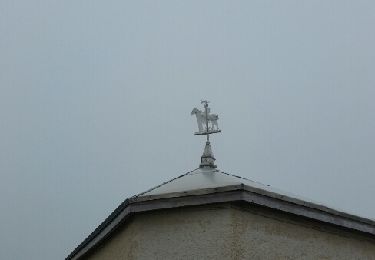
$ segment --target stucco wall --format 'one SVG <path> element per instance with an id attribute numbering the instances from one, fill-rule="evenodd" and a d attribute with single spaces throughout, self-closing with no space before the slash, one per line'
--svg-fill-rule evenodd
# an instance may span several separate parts
<path id="1" fill-rule="evenodd" d="M 259 210 L 244 210 L 240 207 L 228 205 L 217 205 L 219 206 L 192 207 L 188 208 L 156 211 L 137 215 L 90 255 L 86 259 L 130 259 L 266 259 L 375 259 L 375 241 L 368 238 L 334 229 L 321 227 L 315 223 L 310 224 L 305 221 L 293 220 L 286 215 Z"/>

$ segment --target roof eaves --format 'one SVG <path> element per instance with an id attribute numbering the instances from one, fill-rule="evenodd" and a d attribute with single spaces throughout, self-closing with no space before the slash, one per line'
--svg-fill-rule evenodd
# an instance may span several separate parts
<path id="1" fill-rule="evenodd" d="M 85 247 L 96 237 L 118 216 L 129 204 L 129 199 L 126 199 L 96 228 L 89 236 L 70 253 L 66 259 L 67 260 L 73 259 L 79 252 L 80 251 Z"/>

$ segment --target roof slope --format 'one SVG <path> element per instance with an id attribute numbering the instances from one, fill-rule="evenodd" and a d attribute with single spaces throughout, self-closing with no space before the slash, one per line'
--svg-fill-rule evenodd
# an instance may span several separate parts
<path id="1" fill-rule="evenodd" d="M 246 178 L 224 172 L 217 169 L 207 168 L 198 168 L 194 170 L 186 173 L 168 181 L 135 196 L 133 197 L 160 196 L 175 193 L 183 193 L 190 192 L 196 190 L 218 188 L 229 186 L 238 185 L 242 185 L 268 191 L 268 192 L 302 199 L 302 198 L 287 192 L 273 188 L 268 185 L 263 184 Z"/>

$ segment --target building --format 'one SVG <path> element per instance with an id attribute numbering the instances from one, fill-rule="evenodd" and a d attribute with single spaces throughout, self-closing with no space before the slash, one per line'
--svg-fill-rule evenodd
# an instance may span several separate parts
<path id="1" fill-rule="evenodd" d="M 69 255 L 67 259 L 213 259 L 375 259 L 375 221 L 342 212 L 297 197 L 250 180 L 218 170 L 214 164 L 214 159 L 209 141 L 207 141 L 199 168 L 175 178 L 138 195 L 127 199 L 90 235 Z"/>

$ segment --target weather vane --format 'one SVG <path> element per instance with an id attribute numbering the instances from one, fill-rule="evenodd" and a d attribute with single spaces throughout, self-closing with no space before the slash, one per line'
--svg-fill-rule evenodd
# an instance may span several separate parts
<path id="1" fill-rule="evenodd" d="M 216 165 L 214 163 L 215 159 L 212 151 L 209 139 L 209 135 L 212 134 L 222 132 L 218 127 L 217 121 L 219 119 L 217 114 L 210 114 L 210 109 L 208 106 L 209 101 L 205 100 L 200 101 L 204 106 L 204 111 L 199 110 L 198 108 L 194 108 L 191 113 L 191 115 L 196 115 L 197 122 L 198 126 L 198 132 L 193 133 L 196 135 L 206 135 L 206 143 L 203 154 L 201 157 L 201 161 L 200 168 L 216 168 Z"/>

